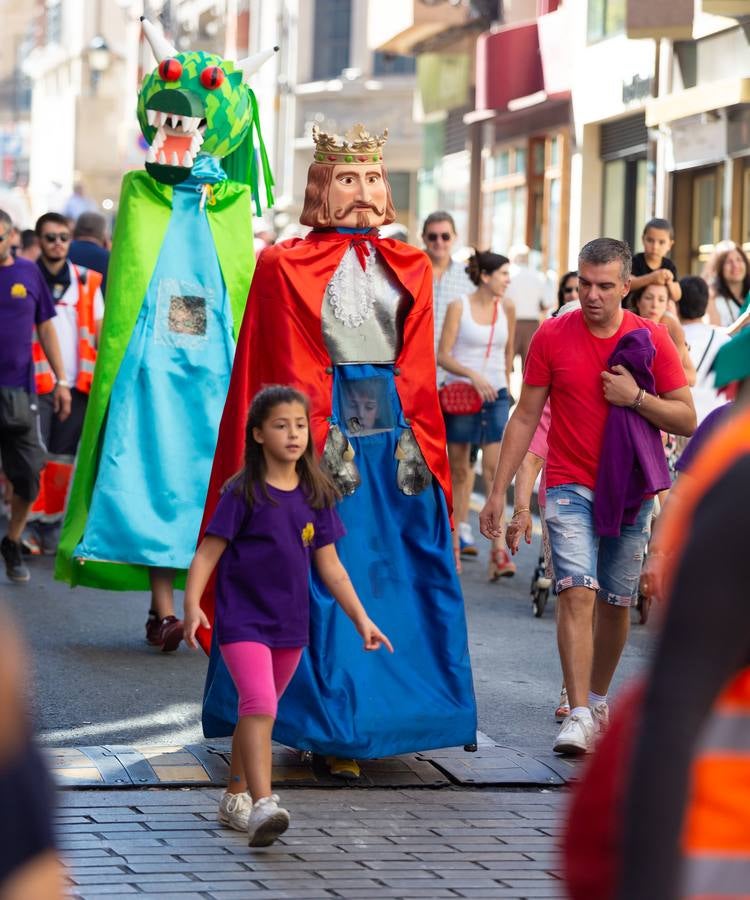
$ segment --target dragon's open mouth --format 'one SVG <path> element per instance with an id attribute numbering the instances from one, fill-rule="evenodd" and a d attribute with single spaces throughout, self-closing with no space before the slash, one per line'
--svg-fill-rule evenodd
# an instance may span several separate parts
<path id="1" fill-rule="evenodd" d="M 145 158 L 147 163 L 187 168 L 191 168 L 203 142 L 203 135 L 206 125 L 206 119 L 150 109 L 146 109 L 148 124 L 157 130 Z"/>

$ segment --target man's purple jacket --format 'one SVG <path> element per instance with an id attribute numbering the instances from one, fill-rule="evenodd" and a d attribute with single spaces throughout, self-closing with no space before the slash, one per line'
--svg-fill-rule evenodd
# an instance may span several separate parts
<path id="1" fill-rule="evenodd" d="M 606 422 L 596 481 L 593 508 L 595 530 L 601 536 L 619 536 L 622 524 L 629 525 L 635 521 L 644 498 L 670 487 L 671 481 L 659 430 L 633 409 L 611 405 Z M 653 364 L 656 351 L 648 329 L 644 327 L 635 329 L 625 334 L 618 342 L 608 361 L 608 366 L 622 365 L 630 372 L 639 387 L 651 394 L 656 394 Z"/>

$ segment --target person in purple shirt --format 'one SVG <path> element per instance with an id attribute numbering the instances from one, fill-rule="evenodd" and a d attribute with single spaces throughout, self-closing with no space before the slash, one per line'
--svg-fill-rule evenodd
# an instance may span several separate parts
<path id="1" fill-rule="evenodd" d="M 35 326 L 41 345 L 57 380 L 53 397 L 55 411 L 63 421 L 69 414 L 71 405 L 70 387 L 66 379 L 56 332 L 51 320 L 55 315 L 55 308 L 47 286 L 37 266 L 25 259 L 14 259 L 10 251 L 12 224 L 9 215 L 0 209 L 0 456 L 5 474 L 13 489 L 10 520 L 7 533 L 0 544 L 0 552 L 5 562 L 7 578 L 20 583 L 29 581 L 29 570 L 23 563 L 20 540 L 30 509 L 39 489 L 39 474 L 44 461 L 44 451 L 39 442 L 32 349 L 32 337 Z"/>
<path id="2" fill-rule="evenodd" d="M 195 649 L 197 627 L 209 628 L 209 621 L 200 607 L 201 595 L 217 565 L 215 618 L 216 640 L 239 694 L 238 723 L 233 736 L 229 788 L 219 804 L 219 822 L 247 833 L 250 846 L 269 846 L 289 826 L 289 815 L 271 790 L 272 732 L 279 699 L 293 676 L 309 638 L 309 576 L 312 561 L 321 579 L 364 639 L 364 650 L 393 649 L 388 639 L 368 617 L 337 554 L 334 543 L 345 532 L 334 506 L 337 496 L 332 482 L 315 462 L 311 440 L 307 397 L 290 387 L 276 385 L 264 388 L 255 396 L 248 414 L 244 469 L 228 483 L 190 566 L 185 593 L 185 641 Z"/>

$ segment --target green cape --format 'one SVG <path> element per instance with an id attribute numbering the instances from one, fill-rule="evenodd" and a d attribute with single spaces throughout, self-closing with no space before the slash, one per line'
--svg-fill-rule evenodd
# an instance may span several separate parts
<path id="1" fill-rule="evenodd" d="M 96 478 L 100 445 L 112 389 L 143 303 L 166 233 L 172 211 L 172 188 L 155 180 L 143 170 L 125 175 L 109 266 L 104 319 L 93 383 L 78 451 L 76 467 L 56 559 L 55 578 L 70 583 L 115 590 L 150 590 L 148 568 L 138 565 L 73 560 L 73 552 L 84 532 Z M 213 184 L 213 198 L 206 205 L 210 227 L 231 306 L 235 341 L 239 333 L 254 267 L 251 198 L 251 187 L 229 180 Z"/>

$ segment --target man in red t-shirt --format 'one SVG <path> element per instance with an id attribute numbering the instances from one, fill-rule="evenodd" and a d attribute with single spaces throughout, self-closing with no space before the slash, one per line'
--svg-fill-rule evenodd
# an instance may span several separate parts
<path id="1" fill-rule="evenodd" d="M 627 638 L 630 604 L 635 600 L 654 499 L 645 499 L 633 524 L 622 526 L 620 537 L 598 537 L 593 524 L 593 494 L 609 406 L 631 407 L 655 427 L 674 434 L 690 435 L 697 424 L 691 395 L 678 355 L 665 328 L 638 317 L 620 306 L 630 287 L 631 253 L 626 243 L 603 237 L 584 245 L 578 264 L 581 310 L 544 322 L 531 341 L 520 399 L 507 426 L 492 489 L 480 517 L 481 532 L 489 539 L 499 536 L 505 493 L 529 446 L 548 396 L 551 404 L 547 482 L 546 524 L 549 532 L 558 599 L 558 647 L 571 710 L 552 747 L 559 753 L 583 753 L 591 748 L 596 732 L 606 726 L 608 719 L 607 692 Z M 656 394 L 642 393 L 629 371 L 620 365 L 608 371 L 607 362 L 624 333 L 648 327 L 656 352 L 653 360 Z M 517 509 L 513 516 L 522 532 L 528 524 L 529 509 Z M 594 600 L 600 598 L 594 625 Z"/>

